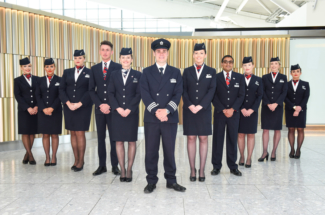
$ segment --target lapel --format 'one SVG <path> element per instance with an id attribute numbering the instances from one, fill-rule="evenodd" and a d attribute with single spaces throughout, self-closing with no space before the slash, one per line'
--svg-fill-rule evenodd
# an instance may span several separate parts
<path id="1" fill-rule="evenodd" d="M 128 78 L 127 78 L 125 86 L 126 86 L 132 81 L 133 81 L 135 74 L 135 72 L 132 68 L 129 73 Z"/>
<path id="2" fill-rule="evenodd" d="M 208 69 L 205 64 L 203 67 L 203 71 L 202 69 L 199 79 L 199 81 L 203 79 L 206 75 L 207 73 L 207 69 Z"/>
<path id="3" fill-rule="evenodd" d="M 76 83 L 77 83 L 77 84 L 81 82 L 81 79 L 84 79 L 86 74 L 86 70 L 85 72 L 86 68 L 85 66 L 82 70 L 81 72 L 80 70 L 80 73 Z"/>
<path id="4" fill-rule="evenodd" d="M 233 87 L 235 85 L 233 83 L 235 82 L 236 84 L 236 80 L 235 73 L 232 69 L 232 72 L 230 80 L 229 89 Z M 235 81 L 234 79 L 235 77 Z"/>
<path id="5" fill-rule="evenodd" d="M 122 70 L 120 69 L 118 70 L 117 70 L 115 75 L 117 76 L 118 81 L 120 81 L 120 82 L 124 87 L 124 84 L 122 76 Z"/>
<path id="6" fill-rule="evenodd" d="M 152 64 L 152 69 L 151 73 L 152 75 L 157 81 L 159 83 L 161 82 L 162 78 L 158 69 L 157 65 L 155 63 L 153 66 Z M 168 66 L 167 64 L 166 71 Z"/>
<path id="7" fill-rule="evenodd" d="M 281 79 L 279 71 L 278 73 L 275 80 L 274 84 L 280 83 L 279 82 L 280 78 Z M 271 78 L 272 80 L 272 77 Z M 272 81 L 273 83 L 273 80 Z"/>
<path id="8" fill-rule="evenodd" d="M 194 66 L 193 66 L 189 68 L 189 73 L 193 76 L 194 80 L 197 80 L 196 70 Z"/>
<path id="9" fill-rule="evenodd" d="M 52 88 L 55 84 L 57 79 L 55 74 L 54 76 L 53 74 L 53 76 L 50 82 L 49 88 Z M 45 80 L 46 82 L 46 87 L 47 85 L 47 80 Z M 44 77 L 47 79 L 47 76 Z"/>
<path id="10" fill-rule="evenodd" d="M 290 91 L 294 92 L 293 83 L 292 79 L 289 83 L 288 89 L 290 89 Z"/>
<path id="11" fill-rule="evenodd" d="M 223 71 L 219 73 L 218 78 L 221 83 L 226 87 L 224 88 L 228 88 L 226 84 L 225 78 L 223 72 Z"/>
<path id="12" fill-rule="evenodd" d="M 170 70 L 170 66 L 167 64 L 164 74 L 162 77 L 162 79 L 160 83 L 158 91 L 166 84 L 166 81 L 167 83 L 169 79 L 172 74 L 172 71 Z"/>
<path id="13" fill-rule="evenodd" d="M 272 72 L 268 74 L 267 77 L 269 81 L 273 84 L 273 76 Z"/>
<path id="14" fill-rule="evenodd" d="M 255 76 L 252 74 L 251 78 L 247 87 L 248 87 L 248 88 L 254 84 L 255 84 L 255 80 L 256 80 Z M 246 80 L 245 80 L 245 84 L 246 84 Z M 246 77 L 244 77 L 245 79 L 246 79 Z"/>
<path id="15" fill-rule="evenodd" d="M 31 87 L 25 78 L 23 74 L 21 77 L 21 82 L 26 85 L 26 86 Z M 33 82 L 32 85 L 33 87 Z"/>
<path id="16" fill-rule="evenodd" d="M 298 91 L 301 92 L 299 91 L 304 91 L 302 88 L 303 84 L 301 80 L 300 79 L 298 85 L 296 89 L 296 93 L 298 93 Z M 292 85 L 292 84 L 291 83 L 291 85 Z"/>

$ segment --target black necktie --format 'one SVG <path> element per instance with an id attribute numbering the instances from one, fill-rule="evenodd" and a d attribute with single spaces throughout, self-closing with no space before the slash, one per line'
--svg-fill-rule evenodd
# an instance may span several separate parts
<path id="1" fill-rule="evenodd" d="M 163 72 L 164 68 L 160 67 L 162 68 L 159 68 L 161 76 L 163 76 Z"/>

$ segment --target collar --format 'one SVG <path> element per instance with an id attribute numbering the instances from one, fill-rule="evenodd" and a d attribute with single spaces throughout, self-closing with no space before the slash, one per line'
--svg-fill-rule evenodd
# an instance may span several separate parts
<path id="1" fill-rule="evenodd" d="M 167 65 L 167 63 L 163 66 L 159 66 L 156 62 L 156 65 L 158 69 L 162 67 L 163 67 L 165 72 Z"/>
<path id="2" fill-rule="evenodd" d="M 109 68 L 111 61 L 110 59 L 109 61 L 105 62 L 107 63 L 107 68 Z M 103 60 L 102 63 L 102 68 L 106 67 L 105 66 L 104 63 L 105 63 Z"/>
<path id="3" fill-rule="evenodd" d="M 227 71 L 226 73 L 223 69 L 223 73 L 226 78 L 227 75 Z M 229 73 L 229 77 L 231 77 L 232 73 L 232 69 Z"/>

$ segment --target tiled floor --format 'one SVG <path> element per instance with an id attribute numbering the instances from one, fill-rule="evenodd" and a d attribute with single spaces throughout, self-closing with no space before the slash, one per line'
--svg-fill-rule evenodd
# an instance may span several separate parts
<path id="1" fill-rule="evenodd" d="M 43 167 L 45 156 L 42 147 L 34 148 L 33 152 L 37 162 L 37 166 L 25 165 L 21 163 L 25 151 L 20 150 L 0 153 L 0 214 L 74 214 L 78 215 L 85 214 L 186 214 L 315 214 L 325 214 L 325 132 L 307 131 L 302 151 L 302 157 L 298 160 L 288 158 L 289 148 L 285 130 L 282 132 L 282 136 L 277 153 L 277 161 L 258 163 L 257 160 L 262 152 L 262 146 L 261 131 L 257 132 L 256 145 L 253 155 L 252 169 L 240 168 L 244 176 L 238 177 L 230 174 L 225 162 L 225 153 L 221 174 L 217 176 L 210 176 L 211 164 L 211 147 L 209 148 L 209 154 L 206 169 L 206 182 L 189 182 L 189 166 L 186 145 L 186 139 L 180 130 L 177 137 L 177 144 L 175 153 L 177 165 L 177 181 L 188 189 L 185 193 L 178 193 L 165 187 L 165 180 L 163 176 L 163 157 L 161 152 L 159 164 L 159 181 L 156 190 L 151 194 L 144 194 L 143 190 L 146 184 L 144 161 L 144 143 L 143 134 L 139 134 L 139 139 L 132 183 L 119 183 L 119 177 L 114 176 L 111 172 L 95 177 L 91 174 L 98 166 L 96 139 L 87 141 L 85 167 L 83 171 L 76 173 L 70 170 L 73 160 L 73 156 L 70 144 L 61 144 L 57 158 L 59 164 L 55 167 Z M 269 153 L 273 146 L 269 145 Z M 211 137 L 209 142 L 211 146 Z"/>

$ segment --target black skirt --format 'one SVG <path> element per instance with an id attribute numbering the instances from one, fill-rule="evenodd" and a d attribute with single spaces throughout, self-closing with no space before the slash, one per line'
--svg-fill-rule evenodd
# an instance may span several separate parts
<path id="1" fill-rule="evenodd" d="M 301 128 L 306 128 L 306 110 L 302 111 L 300 111 L 299 115 L 296 117 L 293 116 L 294 112 L 294 110 L 287 110 L 285 111 L 286 123 L 286 127 Z"/>
<path id="2" fill-rule="evenodd" d="M 116 110 L 112 113 L 112 140 L 115 141 L 124 141 L 133 142 L 137 141 L 138 137 L 138 131 L 139 115 L 137 114 L 131 114 L 126 117 L 122 117 Z"/>
<path id="3" fill-rule="evenodd" d="M 258 117 L 258 112 L 254 112 L 248 117 L 244 117 L 244 116 L 240 111 L 239 129 L 238 133 L 250 134 L 254 134 L 257 133 Z"/>
<path id="4" fill-rule="evenodd" d="M 212 114 L 211 110 L 201 110 L 197 113 L 195 114 L 191 112 L 189 108 L 183 108 L 183 134 L 186 135 L 192 135 L 205 136 L 212 135 Z"/>
<path id="5" fill-rule="evenodd" d="M 82 105 L 79 109 L 72 111 L 70 110 L 67 105 L 64 105 L 64 111 L 65 125 L 65 129 L 72 131 L 87 131 L 89 130 L 90 122 L 91 118 L 92 106 L 88 106 L 84 107 Z"/>
<path id="6" fill-rule="evenodd" d="M 41 111 L 39 112 L 38 121 L 38 129 L 39 133 L 44 134 L 61 134 L 62 132 L 62 111 L 57 111 L 53 112 L 51 116 L 45 115 L 43 111 Z"/>
<path id="7" fill-rule="evenodd" d="M 18 134 L 38 134 L 38 115 L 39 113 L 35 115 L 30 115 L 28 111 L 26 110 L 24 111 L 18 111 Z"/>
<path id="8" fill-rule="evenodd" d="M 267 105 L 262 105 L 261 121 L 261 125 L 262 129 L 273 130 L 282 130 L 283 120 L 283 108 L 282 106 L 278 106 L 273 113 L 270 109 L 269 109 Z"/>

